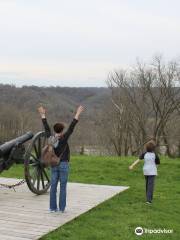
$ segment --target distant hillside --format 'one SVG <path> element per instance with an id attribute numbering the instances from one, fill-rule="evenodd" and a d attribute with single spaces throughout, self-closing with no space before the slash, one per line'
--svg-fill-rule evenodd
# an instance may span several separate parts
<path id="1" fill-rule="evenodd" d="M 86 88 L 54 87 L 40 87 L 34 86 L 18 88 L 14 86 L 0 84 L 0 103 L 11 104 L 17 107 L 25 108 L 29 110 L 34 110 L 35 107 L 40 103 L 44 104 L 53 108 L 59 106 L 59 108 L 67 109 L 74 108 L 75 105 L 81 104 L 85 105 L 91 110 L 95 108 L 100 108 L 109 95 L 110 94 L 108 88 Z"/>
<path id="2" fill-rule="evenodd" d="M 37 112 L 37 106 L 42 105 L 47 109 L 47 113 L 50 124 L 52 124 L 60 120 L 68 124 L 72 118 L 77 107 L 80 104 L 84 105 L 86 109 L 81 118 L 81 124 L 77 128 L 77 132 L 76 136 L 81 142 L 85 132 L 91 136 L 87 137 L 86 140 L 92 139 L 94 142 L 94 137 L 96 133 L 94 127 L 97 123 L 98 115 L 104 107 L 106 102 L 109 98 L 110 92 L 108 88 L 81 88 L 59 87 L 43 87 L 31 86 L 29 87 L 25 86 L 21 88 L 13 86 L 0 84 L 0 108 L 1 112 L 0 117 L 0 122 L 1 132 L 0 137 L 2 140 L 12 138 L 10 137 L 19 135 L 19 127 L 20 129 L 20 133 L 29 130 L 31 130 L 35 132 L 42 128 L 40 120 L 39 122 L 39 116 Z M 13 122 L 11 121 L 13 118 Z"/>
<path id="3" fill-rule="evenodd" d="M 108 88 L 78 88 L 62 87 L 64 88 L 58 87 L 37 87 L 35 86 L 18 88 L 14 86 L 0 84 L 0 103 L 14 106 L 18 108 L 25 109 L 34 112 L 39 104 L 42 104 L 47 107 L 50 113 L 54 115 L 55 112 L 64 113 L 66 119 L 69 114 L 73 111 L 77 105 L 82 104 L 87 107 L 87 113 L 92 113 L 92 111 L 100 109 L 110 94 Z"/>

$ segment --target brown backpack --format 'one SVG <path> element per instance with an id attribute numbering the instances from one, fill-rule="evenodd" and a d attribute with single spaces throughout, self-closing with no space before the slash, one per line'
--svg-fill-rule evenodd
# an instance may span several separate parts
<path id="1" fill-rule="evenodd" d="M 42 152 L 41 156 L 42 160 L 45 165 L 45 166 L 49 166 L 53 167 L 58 165 L 62 156 L 66 149 L 67 145 L 65 147 L 63 151 L 59 157 L 55 154 L 53 145 L 52 144 L 47 144 L 42 150 Z"/>

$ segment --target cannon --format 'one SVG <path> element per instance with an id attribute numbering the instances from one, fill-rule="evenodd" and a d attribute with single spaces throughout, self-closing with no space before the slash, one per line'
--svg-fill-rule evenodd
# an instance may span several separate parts
<path id="1" fill-rule="evenodd" d="M 45 132 L 41 131 L 34 135 L 32 132 L 28 132 L 25 134 L 14 139 L 4 143 L 4 144 L 0 145 L 0 173 L 4 171 L 9 169 L 13 164 L 22 161 L 24 162 L 24 171 L 25 179 L 29 189 L 34 193 L 39 195 L 45 193 L 49 189 L 50 185 L 50 168 L 45 165 L 42 160 L 41 157 L 42 148 L 47 144 L 47 138 Z M 29 140 L 30 142 L 28 145 L 26 144 Z"/>

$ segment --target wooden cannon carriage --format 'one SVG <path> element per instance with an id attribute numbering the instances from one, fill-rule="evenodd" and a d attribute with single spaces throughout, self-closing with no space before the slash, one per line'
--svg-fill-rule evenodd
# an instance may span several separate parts
<path id="1" fill-rule="evenodd" d="M 5 170 L 8 170 L 13 164 L 23 160 L 24 164 L 24 173 L 26 182 L 29 188 L 33 193 L 37 194 L 41 194 L 46 193 L 50 186 L 50 169 L 44 165 L 41 156 L 42 149 L 45 145 L 47 140 L 45 132 L 39 132 L 34 135 L 30 132 L 27 133 L 17 138 L 4 143 L 4 144 L 0 145 L 0 173 Z M 26 142 L 31 141 L 29 144 L 26 149 Z"/>

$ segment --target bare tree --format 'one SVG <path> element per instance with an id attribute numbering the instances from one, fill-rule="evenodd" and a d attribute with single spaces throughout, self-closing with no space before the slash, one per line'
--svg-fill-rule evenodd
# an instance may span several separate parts
<path id="1" fill-rule="evenodd" d="M 170 124 L 175 117 L 179 122 L 180 102 L 180 88 L 179 84 L 180 74 L 179 67 L 177 62 L 171 62 L 167 64 L 163 63 L 163 59 L 158 56 L 153 59 L 153 64 L 148 65 L 142 64 L 138 62 L 135 69 L 127 71 L 116 71 L 110 74 L 107 83 L 112 92 L 111 96 L 112 104 L 116 113 L 119 117 L 113 120 L 117 121 L 116 133 L 114 137 L 117 141 L 121 139 L 120 144 L 122 144 L 121 148 L 125 149 L 124 150 L 123 154 L 127 154 L 130 149 L 132 153 L 133 146 L 135 148 L 152 138 L 156 140 L 159 145 L 163 144 L 167 146 L 167 152 L 171 157 L 170 143 L 168 135 Z M 114 140 L 113 138 L 112 144 L 114 144 Z"/>

